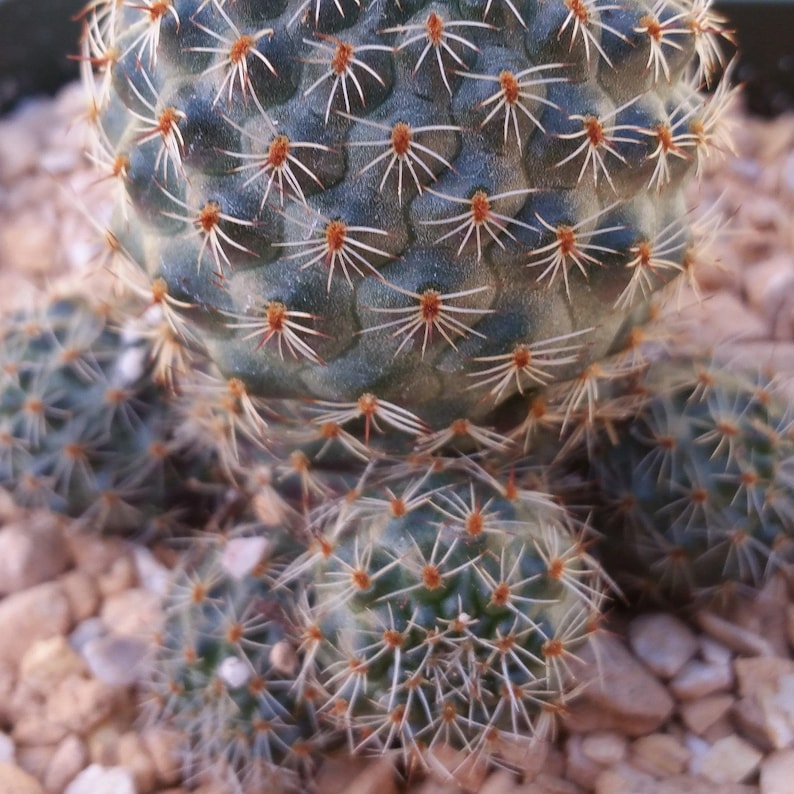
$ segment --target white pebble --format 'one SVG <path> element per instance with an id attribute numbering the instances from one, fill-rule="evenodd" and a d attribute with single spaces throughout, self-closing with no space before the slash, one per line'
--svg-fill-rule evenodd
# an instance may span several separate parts
<path id="1" fill-rule="evenodd" d="M 73 779 L 64 791 L 64 794 L 137 794 L 133 778 L 129 771 L 121 767 L 106 767 L 96 764 L 91 764 Z"/>

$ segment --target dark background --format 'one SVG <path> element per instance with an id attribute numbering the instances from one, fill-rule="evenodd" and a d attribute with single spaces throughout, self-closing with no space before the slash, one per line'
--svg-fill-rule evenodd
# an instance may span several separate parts
<path id="1" fill-rule="evenodd" d="M 81 24 L 73 19 L 80 11 L 86 0 L 0 0 L 0 113 L 9 110 L 23 96 L 40 93 L 53 93 L 63 82 L 77 75 L 77 63 L 66 57 L 76 52 Z M 737 37 L 741 54 L 735 78 L 746 85 L 745 101 L 752 112 L 762 115 L 775 115 L 794 108 L 794 0 L 721 0 L 715 5 L 718 11 L 728 17 Z"/>

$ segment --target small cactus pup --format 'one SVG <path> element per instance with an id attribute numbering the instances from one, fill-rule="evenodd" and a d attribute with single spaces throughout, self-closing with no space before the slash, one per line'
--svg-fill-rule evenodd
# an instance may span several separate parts
<path id="1" fill-rule="evenodd" d="M 708 97 L 698 90 L 724 68 L 722 21 L 706 0 L 627 0 L 617 5 L 600 0 L 412 1 L 294 0 L 272 3 L 184 0 L 132 3 L 93 0 L 86 11 L 82 58 L 96 140 L 93 158 L 120 189 L 112 231 L 120 249 L 149 281 L 164 285 L 169 311 L 181 318 L 175 329 L 200 339 L 226 379 L 237 379 L 254 398 L 311 402 L 295 419 L 297 424 L 360 425 L 365 444 L 380 431 L 426 448 L 427 437 L 444 439 L 460 421 L 487 428 L 494 407 L 516 393 L 531 395 L 547 384 L 573 379 L 617 344 L 629 314 L 651 294 L 688 269 L 693 243 L 683 189 L 704 162 L 730 149 L 723 116 L 732 93 L 724 79 Z"/>
<path id="2" fill-rule="evenodd" d="M 217 534 L 185 555 L 181 569 L 176 573 L 166 603 L 166 619 L 161 632 L 144 705 L 149 719 L 178 729 L 186 735 L 185 778 L 207 776 L 226 785 L 229 791 L 298 791 L 319 751 L 333 744 L 333 733 L 323 730 L 311 698 L 295 689 L 294 681 L 299 665 L 294 645 L 290 640 L 297 596 L 291 588 L 274 589 L 274 579 L 282 572 L 284 561 L 296 557 L 289 536 L 282 528 L 264 527 L 255 520 L 238 523 L 233 529 Z"/>
<path id="3" fill-rule="evenodd" d="M 594 472 L 606 504 L 604 534 L 599 550 L 608 571 L 628 593 L 640 593 L 658 600 L 681 603 L 710 600 L 761 585 L 770 572 L 791 559 L 794 530 L 794 421 L 791 409 L 776 387 L 774 379 L 741 371 L 718 360 L 672 358 L 651 364 L 639 388 L 646 398 L 637 418 L 617 433 L 617 444 L 605 443 L 600 455 L 593 457 Z"/>
<path id="4" fill-rule="evenodd" d="M 324 692 L 319 712 L 325 721 L 347 737 L 351 750 L 377 753 L 401 751 L 409 762 L 433 765 L 434 750 L 453 747 L 486 760 L 498 752 L 503 738 L 548 735 L 573 686 L 568 666 L 582 644 L 595 636 L 600 624 L 604 581 L 579 531 L 564 511 L 543 493 L 519 487 L 512 475 L 486 474 L 471 463 L 440 461 L 370 470 L 351 493 L 314 511 L 309 520 L 311 535 L 307 551 L 287 567 L 279 582 L 305 581 L 306 598 L 299 603 L 300 668 L 295 685 L 298 692 Z"/>
<path id="5" fill-rule="evenodd" d="M 196 504 L 195 496 L 188 497 L 188 480 L 203 475 L 212 459 L 181 460 L 175 439 L 171 392 L 152 381 L 149 360 L 152 346 L 146 334 L 128 324 L 126 331 L 116 324 L 121 321 L 107 305 L 96 305 L 80 297 L 54 297 L 41 308 L 7 315 L 0 320 L 0 483 L 21 505 L 47 507 L 83 520 L 85 524 L 104 531 L 146 534 L 178 524 L 183 507 Z"/>

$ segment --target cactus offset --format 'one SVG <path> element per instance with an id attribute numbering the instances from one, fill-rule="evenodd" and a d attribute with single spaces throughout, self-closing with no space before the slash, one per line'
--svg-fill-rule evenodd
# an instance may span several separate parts
<path id="1" fill-rule="evenodd" d="M 791 540 L 794 535 L 794 444 L 791 413 L 770 379 L 739 372 L 708 359 L 674 359 L 652 363 L 640 387 L 646 401 L 631 427 L 620 433 L 617 445 L 607 444 L 592 460 L 599 486 L 608 506 L 604 521 L 609 528 L 600 550 L 611 573 L 631 592 L 639 591 L 655 598 L 684 602 L 761 584 L 770 571 L 791 557 Z"/>

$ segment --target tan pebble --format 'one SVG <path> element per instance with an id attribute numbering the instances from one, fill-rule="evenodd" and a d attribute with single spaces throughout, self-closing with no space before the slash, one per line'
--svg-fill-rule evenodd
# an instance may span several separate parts
<path id="1" fill-rule="evenodd" d="M 47 582 L 24 591 L 12 594 L 0 600 L 0 637 L 4 638 L 0 645 L 0 667 L 5 663 L 18 664 L 28 649 L 39 640 L 68 633 L 71 617 L 68 601 L 59 583 Z"/>
<path id="2" fill-rule="evenodd" d="M 488 776 L 478 794 L 514 794 L 517 788 L 515 775 L 505 770 L 498 770 Z"/>
<path id="3" fill-rule="evenodd" d="M 656 733 L 636 739 L 631 746 L 631 765 L 641 771 L 659 778 L 684 773 L 692 756 L 691 751 L 687 748 L 676 738 L 667 734 Z"/>
<path id="4" fill-rule="evenodd" d="M 695 700 L 682 703 L 680 707 L 680 714 L 687 727 L 696 734 L 701 736 L 715 723 L 727 714 L 735 702 L 734 696 L 727 694 L 708 696 Z"/>
<path id="5" fill-rule="evenodd" d="M 125 732 L 119 739 L 117 750 L 118 756 L 118 765 L 127 769 L 133 777 L 137 794 L 149 794 L 155 787 L 157 780 L 157 772 L 152 758 L 138 734 L 134 732 Z"/>
<path id="6" fill-rule="evenodd" d="M 125 554 L 125 548 L 123 542 L 117 538 L 104 538 L 81 530 L 74 525 L 70 532 L 66 532 L 66 539 L 77 568 L 95 578 L 95 579 L 110 569 L 114 562 Z"/>
<path id="7" fill-rule="evenodd" d="M 571 731 L 588 732 L 596 730 L 615 730 L 627 736 L 642 735 L 653 731 L 667 720 L 674 708 L 674 703 L 666 689 L 626 648 L 617 638 L 605 634 L 597 636 L 597 651 L 591 643 L 578 650 L 576 659 L 570 664 L 572 676 L 586 685 L 581 695 L 570 702 L 563 722 Z"/>
<path id="8" fill-rule="evenodd" d="M 628 741 L 626 737 L 614 731 L 598 731 L 584 735 L 582 741 L 582 752 L 593 761 L 603 766 L 614 765 L 625 759 L 628 747 Z"/>
<path id="9" fill-rule="evenodd" d="M 44 787 L 49 794 L 60 794 L 67 785 L 88 763 L 88 752 L 85 743 L 77 736 L 70 734 L 59 743 L 52 756 L 43 777 Z"/>
<path id="10" fill-rule="evenodd" d="M 19 670 L 19 681 L 32 690 L 43 695 L 48 693 L 67 676 L 84 673 L 86 669 L 84 661 L 71 647 L 64 636 L 56 636 L 51 638 L 37 641 L 27 650 L 20 663 Z"/>
<path id="11" fill-rule="evenodd" d="M 89 732 L 86 738 L 90 762 L 103 766 L 115 766 L 118 762 L 118 742 L 123 730 L 113 722 L 106 722 Z"/>
<path id="12" fill-rule="evenodd" d="M 579 785 L 586 787 L 591 785 L 603 768 L 600 764 L 595 762 L 583 753 L 582 748 L 583 735 L 571 734 L 566 740 L 566 757 L 565 778 Z"/>
<path id="13" fill-rule="evenodd" d="M 633 619 L 629 626 L 628 633 L 629 644 L 636 656 L 656 675 L 666 680 L 673 677 L 695 654 L 698 648 L 697 638 L 690 628 L 680 619 L 670 614 L 660 613 L 643 615 Z"/>
<path id="14" fill-rule="evenodd" d="M 693 700 L 712 694 L 729 690 L 733 682 L 733 673 L 730 665 L 721 665 L 706 663 L 699 660 L 690 660 L 670 682 L 669 687 L 672 694 L 679 700 Z"/>
<path id="15" fill-rule="evenodd" d="M 542 773 L 535 778 L 531 785 L 537 786 L 538 794 L 584 794 L 583 789 L 574 783 L 559 777 L 544 773 Z"/>
<path id="16" fill-rule="evenodd" d="M 702 778 L 689 775 L 680 775 L 656 783 L 654 788 L 640 792 L 631 792 L 631 794 L 758 794 L 758 788 L 753 785 L 746 785 L 737 783 L 731 784 L 715 784 Z"/>
<path id="17" fill-rule="evenodd" d="M 85 678 L 77 675 L 70 675 L 61 681 L 50 694 L 46 703 L 46 713 L 49 720 L 81 735 L 85 734 L 112 714 L 119 704 L 120 691 L 96 679 Z"/>
<path id="18" fill-rule="evenodd" d="M 761 794 L 790 794 L 794 788 L 794 747 L 776 751 L 765 758 L 761 764 L 759 786 Z"/>
<path id="19" fill-rule="evenodd" d="M 182 752 L 186 740 L 184 735 L 178 731 L 158 726 L 153 726 L 144 730 L 141 735 L 141 739 L 146 750 L 151 758 L 156 772 L 157 782 L 161 785 L 172 785 L 180 781 L 182 769 Z"/>
<path id="20" fill-rule="evenodd" d="M 46 770 L 57 747 L 57 744 L 49 745 L 18 747 L 16 753 L 16 762 L 19 767 L 40 780 L 44 777 Z"/>
<path id="21" fill-rule="evenodd" d="M 45 794 L 37 779 L 16 765 L 0 762 L 0 794 Z"/>
<path id="22" fill-rule="evenodd" d="M 751 776 L 758 768 L 763 755 L 758 749 L 743 739 L 735 735 L 731 735 L 717 741 L 699 760 L 697 770 L 700 775 L 715 783 L 741 783 Z"/>
<path id="23" fill-rule="evenodd" d="M 699 612 L 696 617 L 696 621 L 701 629 L 726 647 L 738 653 L 748 656 L 774 656 L 774 650 L 771 644 L 760 635 L 711 613 L 707 612 Z"/>
<path id="24" fill-rule="evenodd" d="M 27 513 L 23 519 L 6 525 L 0 531 L 0 596 L 26 589 L 54 578 L 68 567 L 71 561 L 68 548 L 63 536 L 61 519 L 49 512 L 39 510 Z"/>
<path id="25" fill-rule="evenodd" d="M 136 583 L 136 574 L 134 562 L 128 554 L 124 554 L 113 561 L 107 571 L 99 575 L 97 583 L 100 592 L 105 599 L 114 595 L 122 593 L 133 587 Z"/>
<path id="26" fill-rule="evenodd" d="M 17 180 L 26 172 L 36 169 L 41 149 L 40 141 L 31 132 L 27 125 L 18 123 L 17 119 L 12 117 L 0 122 L 0 182 L 9 185 Z"/>
<path id="27" fill-rule="evenodd" d="M 731 710 L 731 717 L 739 732 L 758 746 L 766 751 L 770 751 L 774 748 L 767 734 L 767 725 L 766 716 L 757 697 L 746 697 L 736 701 Z"/>
<path id="28" fill-rule="evenodd" d="M 104 623 L 114 634 L 119 635 L 142 637 L 150 637 L 162 627 L 164 616 L 158 596 L 140 588 L 133 587 L 107 596 L 100 610 L 100 617 Z"/>
<path id="29" fill-rule="evenodd" d="M 623 763 L 615 767 L 601 772 L 594 782 L 594 794 L 650 794 L 658 784 L 652 776 L 642 772 L 627 764 Z"/>
<path id="30" fill-rule="evenodd" d="M 12 696 L 17 687 L 16 673 L 16 669 L 9 664 L 0 663 L 0 724 L 8 724 L 12 721 L 11 717 L 12 711 L 11 702 Z"/>
<path id="31" fill-rule="evenodd" d="M 739 658 L 734 661 L 734 668 L 738 683 L 739 695 L 744 696 L 757 696 L 776 689 L 780 678 L 794 673 L 794 660 L 777 657 L 759 657 L 757 658 Z"/>
<path id="32" fill-rule="evenodd" d="M 729 736 L 735 735 L 736 731 L 735 726 L 726 715 L 715 722 L 702 734 L 702 738 L 710 744 L 714 744 L 719 740 Z"/>
<path id="33" fill-rule="evenodd" d="M 314 783 L 317 791 L 326 794 L 345 794 L 347 788 L 359 773 L 363 772 L 368 762 L 366 759 L 357 756 L 352 758 L 346 753 L 340 753 L 324 759 L 316 775 Z"/>
<path id="34" fill-rule="evenodd" d="M 0 227 L 0 263 L 5 268 L 16 271 L 29 278 L 47 274 L 52 268 L 56 250 L 55 218 L 46 219 L 46 212 L 40 209 L 19 213 L 9 220 L 5 220 Z"/>
<path id="35" fill-rule="evenodd" d="M 67 735 L 68 731 L 64 726 L 51 722 L 47 717 L 42 706 L 35 707 L 32 702 L 29 708 L 25 709 L 14 722 L 12 728 L 12 735 L 16 743 L 20 746 L 32 746 L 53 745 L 58 743 Z"/>
<path id="36" fill-rule="evenodd" d="M 352 780 L 345 794 L 397 794 L 396 772 L 393 762 L 387 758 L 381 758 L 372 761 Z"/>
<path id="37" fill-rule="evenodd" d="M 100 595 L 95 581 L 87 572 L 77 569 L 68 572 L 61 576 L 59 581 L 68 600 L 70 607 L 73 622 L 77 624 L 95 615 L 99 607 L 100 601 Z"/>

